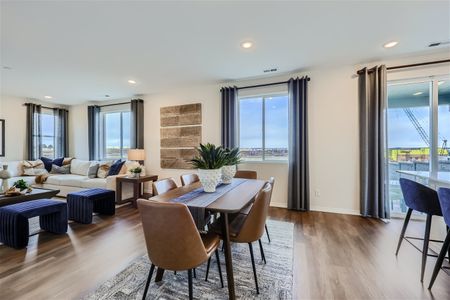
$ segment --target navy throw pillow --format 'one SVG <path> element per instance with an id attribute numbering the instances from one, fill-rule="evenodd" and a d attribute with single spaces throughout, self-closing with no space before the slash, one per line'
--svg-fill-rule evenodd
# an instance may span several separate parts
<path id="1" fill-rule="evenodd" d="M 52 165 L 57 165 L 55 166 L 61 167 L 63 163 L 64 159 L 64 157 L 60 158 L 53 159 L 53 160 L 49 158 L 43 157 L 39 158 L 43 161 L 45 168 L 48 172 L 51 172 L 52 168 Z"/>
<path id="2" fill-rule="evenodd" d="M 118 175 L 121 169 L 125 162 L 125 161 L 118 160 L 112 164 L 109 170 L 108 176 Z"/>

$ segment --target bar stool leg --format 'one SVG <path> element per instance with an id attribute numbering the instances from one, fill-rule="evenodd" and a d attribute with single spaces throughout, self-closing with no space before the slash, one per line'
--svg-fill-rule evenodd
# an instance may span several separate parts
<path id="1" fill-rule="evenodd" d="M 406 231 L 411 215 L 413 211 L 413 209 L 409 208 L 407 213 L 405 219 L 401 233 L 398 244 L 397 249 L 395 255 L 397 256 L 401 245 L 405 235 Z"/>
<path id="2" fill-rule="evenodd" d="M 422 256 L 421 278 L 421 282 L 423 282 L 423 279 L 426 265 L 427 259 L 428 250 L 430 235 L 431 226 L 432 216 L 433 215 L 429 214 L 427 215 L 425 233 L 424 240 Z"/>
<path id="3" fill-rule="evenodd" d="M 428 289 L 430 289 L 431 290 L 433 286 L 437 276 L 441 268 L 447 251 L 450 251 L 450 231 L 449 231 L 442 247 L 442 249 L 438 257 L 430 282 Z"/>

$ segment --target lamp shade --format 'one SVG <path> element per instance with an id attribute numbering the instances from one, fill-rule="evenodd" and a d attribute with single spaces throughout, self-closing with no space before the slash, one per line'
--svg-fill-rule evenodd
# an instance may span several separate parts
<path id="1" fill-rule="evenodd" d="M 145 159 L 145 150 L 143 149 L 129 149 L 128 152 L 128 160 L 140 161 L 144 161 Z"/>

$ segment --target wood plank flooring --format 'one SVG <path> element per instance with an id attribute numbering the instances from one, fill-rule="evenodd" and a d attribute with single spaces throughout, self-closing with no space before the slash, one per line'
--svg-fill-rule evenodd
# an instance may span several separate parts
<path id="1" fill-rule="evenodd" d="M 316 212 L 302 213 L 282 209 L 272 208 L 270 212 L 271 218 L 295 223 L 294 244 L 294 299 L 450 299 L 450 277 L 443 272 L 439 275 L 432 293 L 426 289 L 435 262 L 435 258 L 429 258 L 424 284 L 420 284 L 420 253 L 407 243 L 403 244 L 397 259 L 394 254 L 398 236 L 402 225 L 402 220 L 393 220 L 388 224 L 375 220 L 354 216 Z M 146 253 L 139 217 L 137 210 L 128 205 L 117 208 L 116 217 L 94 217 L 94 224 L 86 225 L 70 223 L 68 235 L 57 236 L 44 232 L 31 236 L 28 248 L 23 250 L 16 250 L 0 245 L 0 299 L 76 299 L 125 268 L 134 259 Z M 424 223 L 412 222 L 411 231 L 421 234 Z"/>

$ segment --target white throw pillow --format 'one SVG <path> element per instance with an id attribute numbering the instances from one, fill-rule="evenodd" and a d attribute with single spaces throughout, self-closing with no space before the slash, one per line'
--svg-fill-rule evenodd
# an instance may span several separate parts
<path id="1" fill-rule="evenodd" d="M 114 163 L 111 161 L 101 161 L 103 162 L 99 162 L 99 167 L 97 173 L 97 177 L 100 178 L 105 178 L 108 176 L 109 170 L 111 166 Z"/>
<path id="2" fill-rule="evenodd" d="M 88 174 L 89 167 L 91 166 L 91 162 L 77 159 L 73 159 L 72 161 L 71 159 L 71 166 L 70 168 L 71 174 L 81 175 L 83 176 L 87 176 Z"/>

